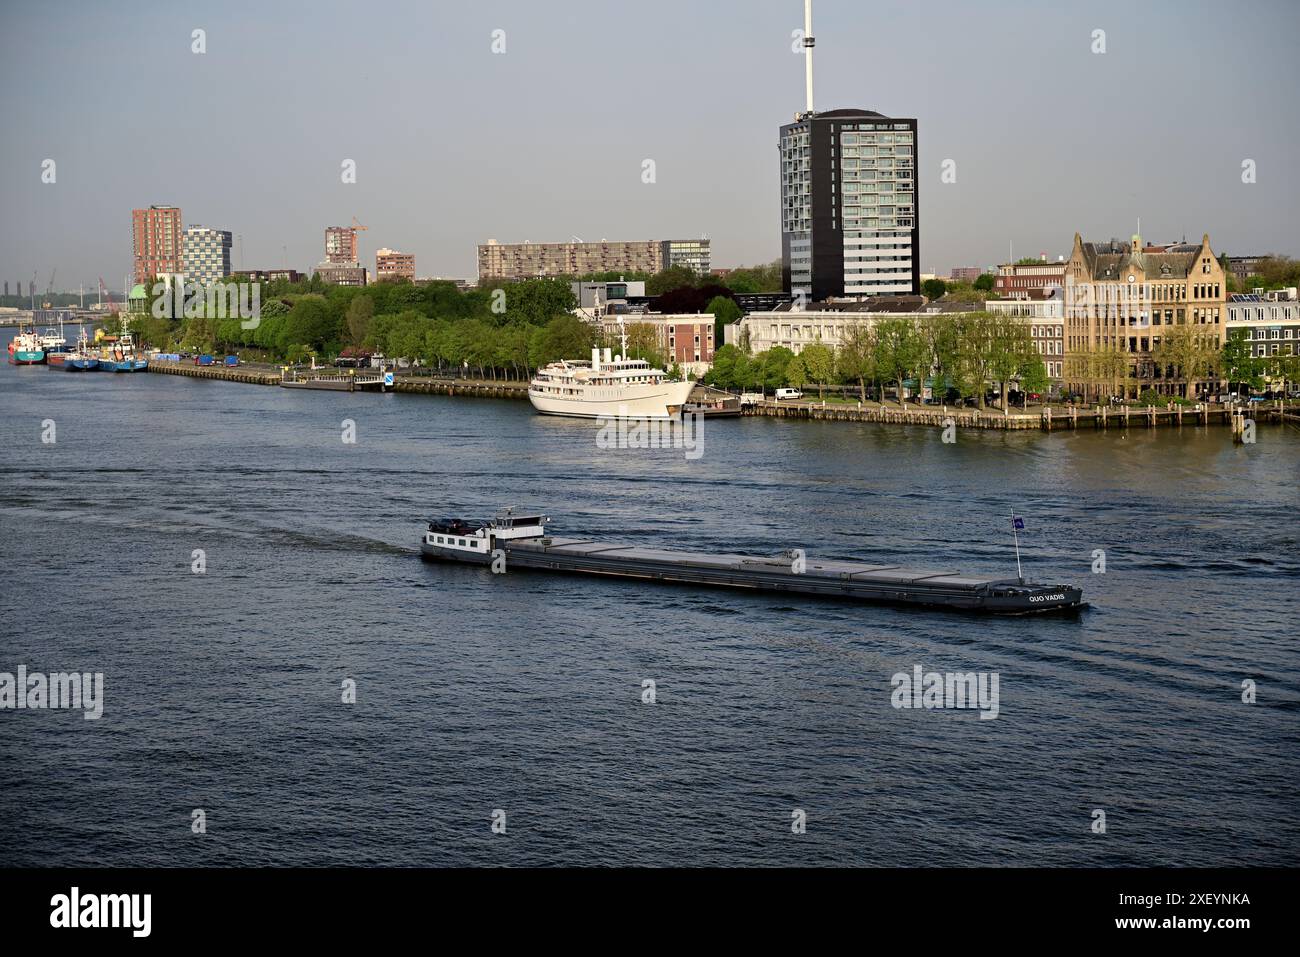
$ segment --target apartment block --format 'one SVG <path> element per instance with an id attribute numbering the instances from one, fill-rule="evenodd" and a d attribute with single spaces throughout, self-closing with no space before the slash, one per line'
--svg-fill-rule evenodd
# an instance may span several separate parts
<path id="1" fill-rule="evenodd" d="M 783 288 L 807 301 L 821 301 L 834 297 L 892 294 L 917 295 L 920 287 L 917 120 L 893 118 L 868 110 L 844 109 L 819 113 L 807 111 L 779 130 Z"/>
<path id="2" fill-rule="evenodd" d="M 376 281 L 395 280 L 415 281 L 415 259 L 414 254 L 405 253 L 387 248 L 380 248 L 376 254 Z"/>
<path id="3" fill-rule="evenodd" d="M 502 243 L 492 240 L 478 246 L 478 273 L 480 281 L 511 280 L 553 276 L 577 276 L 600 272 L 657 273 L 672 265 L 679 265 L 707 274 L 710 264 L 710 240 L 668 240 L 547 243 Z"/>
<path id="4" fill-rule="evenodd" d="M 325 229 L 325 262 L 340 264 L 355 263 L 359 262 L 357 228 L 348 226 L 332 226 Z"/>
<path id="5" fill-rule="evenodd" d="M 231 272 L 232 232 L 193 224 L 183 231 L 183 270 L 188 280 L 206 285 L 227 278 Z"/>
<path id="6" fill-rule="evenodd" d="M 180 274 L 184 271 L 184 242 L 180 207 L 155 205 L 147 208 L 136 208 L 132 212 L 133 254 L 133 275 L 135 283 L 149 283 L 155 276 Z"/>

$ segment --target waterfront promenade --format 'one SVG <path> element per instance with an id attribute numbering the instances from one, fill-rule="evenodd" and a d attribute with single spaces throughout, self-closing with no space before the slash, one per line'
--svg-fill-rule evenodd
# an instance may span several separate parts
<path id="1" fill-rule="evenodd" d="M 1001 431 L 1040 430 L 1049 432 L 1083 429 L 1118 430 L 1165 427 L 1232 426 L 1233 407 L 1216 404 L 1165 407 L 1049 406 L 1022 412 L 950 407 L 881 405 L 873 402 L 856 405 L 834 402 L 769 400 L 742 407 L 742 415 L 816 421 L 862 422 L 942 428 L 949 426 Z M 487 380 L 398 372 L 389 391 L 411 394 L 527 399 L 528 383 L 517 380 Z M 150 372 L 273 386 L 281 383 L 281 366 L 263 363 L 246 363 L 236 367 L 196 365 L 182 361 L 150 360 Z M 1300 405 L 1272 402 L 1257 404 L 1244 414 L 1258 422 L 1300 424 Z M 338 370 L 326 368 L 321 373 L 338 374 Z"/>
<path id="2" fill-rule="evenodd" d="M 527 399 L 528 383 L 514 380 L 484 380 L 397 372 L 394 376 L 394 383 L 387 391 L 408 393 Z M 190 361 L 174 361 L 150 359 L 148 372 L 221 380 L 250 384 L 279 386 L 282 379 L 282 366 L 264 363 L 242 363 L 234 368 L 221 365 L 199 366 Z M 328 367 L 323 367 L 315 371 L 322 375 L 336 376 L 349 372 Z M 367 374 L 373 374 L 373 370 L 363 370 Z"/>

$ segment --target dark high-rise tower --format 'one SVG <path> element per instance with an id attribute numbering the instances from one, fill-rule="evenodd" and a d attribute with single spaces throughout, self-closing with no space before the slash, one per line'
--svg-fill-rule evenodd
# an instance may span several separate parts
<path id="1" fill-rule="evenodd" d="M 805 0 L 805 52 L 807 60 L 807 109 L 780 130 L 783 283 L 786 290 L 816 302 L 831 297 L 920 293 L 919 210 L 917 194 L 917 120 L 890 117 L 871 111 L 850 108 L 815 113 L 812 94 L 811 0 Z"/>

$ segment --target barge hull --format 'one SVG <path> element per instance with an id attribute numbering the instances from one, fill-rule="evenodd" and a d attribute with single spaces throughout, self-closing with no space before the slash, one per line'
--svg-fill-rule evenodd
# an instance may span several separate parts
<path id="1" fill-rule="evenodd" d="M 809 560 L 801 572 L 794 571 L 791 560 L 765 559 L 736 555 L 706 555 L 608 544 L 585 540 L 544 538 L 501 543 L 507 570 L 519 568 L 782 593 L 792 593 L 884 604 L 933 607 L 1006 615 L 1072 614 L 1086 607 L 1079 588 L 1063 585 L 1023 585 L 1019 581 L 966 577 L 957 573 L 914 570 L 897 566 Z M 425 558 L 484 564 L 491 562 L 490 554 L 477 556 L 424 544 L 421 551 Z"/>

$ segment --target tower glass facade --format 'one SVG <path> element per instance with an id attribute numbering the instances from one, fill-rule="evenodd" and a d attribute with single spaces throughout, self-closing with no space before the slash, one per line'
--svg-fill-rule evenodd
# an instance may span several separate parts
<path id="1" fill-rule="evenodd" d="M 919 211 L 917 191 L 917 125 L 915 119 L 896 119 L 860 109 L 808 114 L 781 128 L 780 144 L 783 277 L 786 290 L 817 301 L 832 297 L 919 294 Z"/>
<path id="2" fill-rule="evenodd" d="M 205 285 L 225 279 L 231 272 L 231 257 L 232 235 L 230 231 L 218 230 L 194 224 L 184 230 L 184 272 L 188 281 L 194 281 Z"/>

